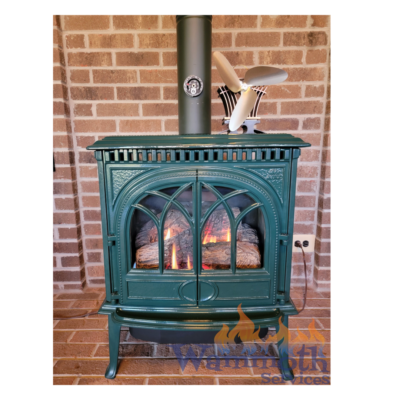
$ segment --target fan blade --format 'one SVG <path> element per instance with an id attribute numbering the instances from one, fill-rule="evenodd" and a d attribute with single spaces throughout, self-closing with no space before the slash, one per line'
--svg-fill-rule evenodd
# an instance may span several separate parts
<path id="1" fill-rule="evenodd" d="M 213 57 L 218 71 L 220 75 L 224 82 L 232 92 L 237 93 L 241 88 L 241 82 L 233 68 L 230 64 L 228 60 L 219 52 L 214 52 Z"/>
<path id="2" fill-rule="evenodd" d="M 259 66 L 250 69 L 246 73 L 244 79 L 244 83 L 250 86 L 255 86 L 270 85 L 280 83 L 286 80 L 288 76 L 287 72 L 281 69 L 267 66 Z"/>
<path id="3" fill-rule="evenodd" d="M 240 127 L 247 117 L 254 106 L 255 102 L 257 98 L 257 94 L 249 87 L 245 92 L 242 92 L 239 100 L 234 110 L 230 119 L 229 127 L 230 131 L 236 131 Z"/>

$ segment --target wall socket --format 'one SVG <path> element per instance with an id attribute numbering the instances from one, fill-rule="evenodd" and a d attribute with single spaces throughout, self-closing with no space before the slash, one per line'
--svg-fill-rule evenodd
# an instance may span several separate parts
<path id="1" fill-rule="evenodd" d="M 298 252 L 302 253 L 301 252 L 301 248 L 295 247 L 294 244 L 298 239 L 303 245 L 304 240 L 309 242 L 309 246 L 307 247 L 303 247 L 304 252 L 314 252 L 315 240 L 315 235 L 293 235 L 293 250 L 292 248 L 293 253 Z"/>

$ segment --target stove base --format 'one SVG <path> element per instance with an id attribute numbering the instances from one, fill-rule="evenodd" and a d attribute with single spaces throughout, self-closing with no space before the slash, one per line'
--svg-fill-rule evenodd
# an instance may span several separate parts
<path id="1" fill-rule="evenodd" d="M 210 344 L 214 343 L 214 339 L 219 330 L 214 331 L 203 331 L 165 330 L 146 329 L 131 327 L 129 329 L 130 333 L 134 338 L 147 341 L 154 342 L 161 344 Z M 262 337 L 266 336 L 268 332 L 268 328 L 261 328 L 258 336 Z M 238 344 L 243 343 L 237 336 L 234 343 Z"/>

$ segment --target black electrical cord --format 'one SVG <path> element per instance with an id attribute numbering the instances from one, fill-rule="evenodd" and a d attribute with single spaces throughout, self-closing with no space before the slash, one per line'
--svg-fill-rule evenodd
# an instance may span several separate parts
<path id="1" fill-rule="evenodd" d="M 304 267 L 305 283 L 305 289 L 304 293 L 303 306 L 300 311 L 299 309 L 297 313 L 301 313 L 304 309 L 306 305 L 307 291 L 307 269 L 305 253 L 301 241 L 297 240 L 294 244 L 294 245 L 302 250 L 303 256 Z M 307 242 L 303 244 L 307 247 L 308 246 L 308 242 Z"/>

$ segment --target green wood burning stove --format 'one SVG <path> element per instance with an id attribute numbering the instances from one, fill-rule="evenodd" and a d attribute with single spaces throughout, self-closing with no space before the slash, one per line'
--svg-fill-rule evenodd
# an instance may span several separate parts
<path id="1" fill-rule="evenodd" d="M 190 102 L 181 108 L 179 118 L 185 118 L 180 136 L 147 136 L 107 137 L 88 147 L 95 155 L 98 165 L 100 191 L 106 289 L 106 298 L 99 312 L 108 315 L 109 325 L 110 362 L 106 374 L 106 378 L 114 378 L 117 372 L 118 350 L 121 326 L 129 326 L 137 337 L 166 342 L 173 339 L 178 342 L 202 343 L 206 335 L 214 337 L 225 323 L 230 329 L 238 323 L 238 306 L 260 328 L 279 327 L 279 318 L 288 327 L 288 316 L 298 314 L 290 298 L 291 263 L 297 163 L 301 148 L 310 145 L 288 134 L 221 135 L 199 134 L 198 129 L 205 129 L 198 112 L 205 113 L 204 118 L 208 120 L 210 116 L 202 101 L 210 102 L 208 90 L 202 100 L 203 91 L 195 96 L 180 94 L 179 102 Z M 182 22 L 198 21 L 199 29 L 208 31 L 197 40 L 211 37 L 211 18 L 178 17 L 178 30 Z M 280 347 L 281 369 L 285 380 L 294 378 L 288 364 L 287 343 Z M 190 75 L 202 79 L 201 70 L 190 70 Z M 178 39 L 178 58 L 184 46 Z M 189 56 L 188 63 L 197 61 Z M 191 124 L 190 114 L 196 115 Z M 203 43 L 201 48 L 211 52 Z M 193 91 L 201 91 L 194 84 Z M 182 84 L 188 78 L 182 75 Z M 181 84 L 182 93 L 187 89 Z M 197 101 L 190 103 L 198 95 Z"/>

